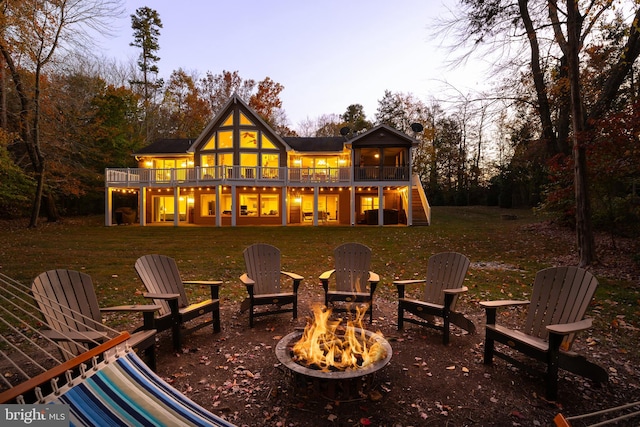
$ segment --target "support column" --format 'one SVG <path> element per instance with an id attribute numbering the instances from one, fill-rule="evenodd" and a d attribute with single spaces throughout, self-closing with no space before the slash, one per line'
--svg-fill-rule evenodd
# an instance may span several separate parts
<path id="1" fill-rule="evenodd" d="M 215 195 L 216 199 L 215 208 L 215 226 L 217 227 L 221 227 L 221 202 L 222 186 L 220 185 L 216 185 L 215 188 Z"/>
<path id="2" fill-rule="evenodd" d="M 113 210 L 112 201 L 112 196 L 113 190 L 111 187 L 107 187 L 105 193 L 105 226 L 111 226 L 112 224 L 112 208 Z"/>
<path id="3" fill-rule="evenodd" d="M 281 188 L 281 208 L 280 212 L 282 220 L 282 226 L 286 226 L 287 224 L 288 211 L 287 210 L 287 188 L 286 186 Z"/>
<path id="4" fill-rule="evenodd" d="M 237 208 L 236 195 L 237 193 L 235 184 L 231 184 L 231 197 L 232 201 L 231 206 L 232 214 L 231 221 L 231 225 L 235 227 L 236 226 L 237 212 Z"/>
<path id="5" fill-rule="evenodd" d="M 139 188 L 138 203 L 138 211 L 140 226 L 146 226 L 146 210 L 147 190 L 144 186 Z"/>
<path id="6" fill-rule="evenodd" d="M 356 211 L 355 213 L 356 207 L 355 199 L 356 191 L 356 187 L 351 185 L 350 190 L 350 225 L 355 227 Z"/>
<path id="7" fill-rule="evenodd" d="M 313 224 L 314 226 L 318 226 L 318 212 L 319 192 L 319 186 L 318 188 L 317 186 L 313 188 L 314 192 L 314 196 L 313 217 Z"/>
<path id="8" fill-rule="evenodd" d="M 180 188 L 181 187 L 177 186 L 174 189 L 174 218 L 173 222 L 175 227 L 179 227 L 179 217 L 180 213 L 179 209 L 180 205 L 179 201 L 180 193 Z"/>
<path id="9" fill-rule="evenodd" d="M 413 217 L 413 205 L 412 196 L 413 198 L 412 191 L 412 187 L 410 184 L 407 188 L 408 194 L 407 199 L 408 203 L 407 210 L 407 225 L 410 226 L 412 225 Z"/>
<path id="10" fill-rule="evenodd" d="M 384 187 L 382 186 L 378 186 L 378 205 L 379 203 L 378 212 L 378 225 L 380 226 L 384 225 Z"/>

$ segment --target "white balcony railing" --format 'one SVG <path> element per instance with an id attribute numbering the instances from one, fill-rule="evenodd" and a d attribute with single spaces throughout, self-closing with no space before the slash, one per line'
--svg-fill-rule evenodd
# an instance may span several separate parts
<path id="1" fill-rule="evenodd" d="M 195 185 L 217 184 L 234 181 L 265 184 L 277 182 L 282 183 L 343 183 L 347 184 L 353 181 L 406 181 L 410 180 L 409 167 L 367 167 L 321 168 L 241 166 L 206 166 L 191 168 L 110 168 L 105 170 L 105 179 L 107 185 L 129 186 L 152 185 L 168 186 L 180 184 Z"/>

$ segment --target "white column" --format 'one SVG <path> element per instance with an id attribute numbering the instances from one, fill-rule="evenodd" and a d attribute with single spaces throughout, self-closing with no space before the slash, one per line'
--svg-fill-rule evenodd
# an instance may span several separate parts
<path id="1" fill-rule="evenodd" d="M 147 195 L 146 197 L 147 189 L 143 186 L 139 188 L 138 203 L 138 211 L 140 226 L 146 226 L 146 203 Z"/>
<path id="2" fill-rule="evenodd" d="M 113 191 L 111 187 L 107 187 L 106 189 L 105 196 L 105 226 L 111 226 L 112 224 L 112 208 L 113 210 L 112 201 L 112 195 Z"/>
<path id="3" fill-rule="evenodd" d="M 174 189 L 174 226 L 177 227 L 179 226 L 179 216 L 180 214 L 179 209 L 180 205 L 179 201 L 180 191 L 180 187 L 178 186 L 177 185 Z"/>
<path id="4" fill-rule="evenodd" d="M 412 187 L 410 184 L 407 188 L 408 194 L 407 199 L 408 203 L 407 210 L 407 225 L 410 226 L 412 225 L 412 220 L 413 220 L 412 216 L 413 212 L 412 205 L 413 207 L 412 196 Z"/>
<path id="5" fill-rule="evenodd" d="M 380 226 L 384 225 L 383 217 L 384 213 L 384 201 L 383 197 L 384 191 L 384 187 L 382 186 L 378 186 L 378 205 L 379 203 L 378 212 L 378 225 Z"/>
<path id="6" fill-rule="evenodd" d="M 281 190 L 281 211 L 282 225 L 285 226 L 287 225 L 287 216 L 288 212 L 287 207 L 287 188 L 285 185 Z"/>
<path id="7" fill-rule="evenodd" d="M 231 221 L 231 225 L 235 227 L 236 226 L 237 210 L 236 195 L 237 193 L 235 184 L 231 184 L 231 199 L 232 201 L 231 206 L 232 214 Z"/>
<path id="8" fill-rule="evenodd" d="M 317 186 L 315 187 L 314 188 L 314 193 L 313 220 L 313 225 L 316 226 L 318 225 L 318 212 L 319 192 L 319 187 Z"/>
<path id="9" fill-rule="evenodd" d="M 356 214 L 355 209 L 356 209 L 355 196 L 356 192 L 356 188 L 357 187 L 354 186 L 350 187 L 350 222 L 351 226 L 355 225 Z"/>
<path id="10" fill-rule="evenodd" d="M 216 199 L 215 210 L 214 215 L 215 213 L 215 223 L 216 227 L 221 227 L 221 197 L 222 191 L 221 193 L 222 186 L 220 185 L 216 185 L 215 188 L 215 195 Z"/>

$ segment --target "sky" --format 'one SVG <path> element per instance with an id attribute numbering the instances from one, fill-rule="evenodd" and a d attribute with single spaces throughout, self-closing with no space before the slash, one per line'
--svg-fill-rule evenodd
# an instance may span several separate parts
<path id="1" fill-rule="evenodd" d="M 448 12 L 443 2 L 453 5 L 456 0 L 247 0 L 240 2 L 228 0 L 125 0 L 123 16 L 113 24 L 113 36 L 98 43 L 106 57 L 124 61 L 136 61 L 140 49 L 128 46 L 133 40 L 130 16 L 140 7 L 148 6 L 158 12 L 163 25 L 159 39 L 159 74 L 166 79 L 173 71 L 181 68 L 189 72 L 220 74 L 223 70 L 238 71 L 241 78 L 259 81 L 267 77 L 285 86 L 280 95 L 290 126 L 295 129 L 301 121 L 317 118 L 326 114 L 343 114 L 350 104 L 361 104 L 368 119 L 374 121 L 378 103 L 386 91 L 408 93 L 425 102 L 438 97 L 444 89 L 453 87 L 464 92 L 482 85 L 474 64 L 454 70 L 446 68 L 447 52 L 435 34 L 435 19 Z"/>

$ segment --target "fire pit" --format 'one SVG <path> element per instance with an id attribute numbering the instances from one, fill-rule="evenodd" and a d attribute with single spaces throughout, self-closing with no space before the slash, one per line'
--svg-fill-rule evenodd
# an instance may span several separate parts
<path id="1" fill-rule="evenodd" d="M 366 393 L 370 386 L 375 373 L 387 365 L 392 357 L 392 348 L 382 334 L 369 331 L 361 327 L 366 308 L 358 312 L 356 321 L 347 323 L 347 328 L 339 328 L 338 322 L 332 322 L 328 320 L 331 311 L 323 308 L 314 308 L 314 322 L 307 325 L 304 331 L 298 330 L 287 335 L 278 342 L 275 349 L 276 357 L 284 365 L 291 376 L 294 387 L 304 386 L 319 395 L 324 395 L 332 399 L 350 399 Z"/>

